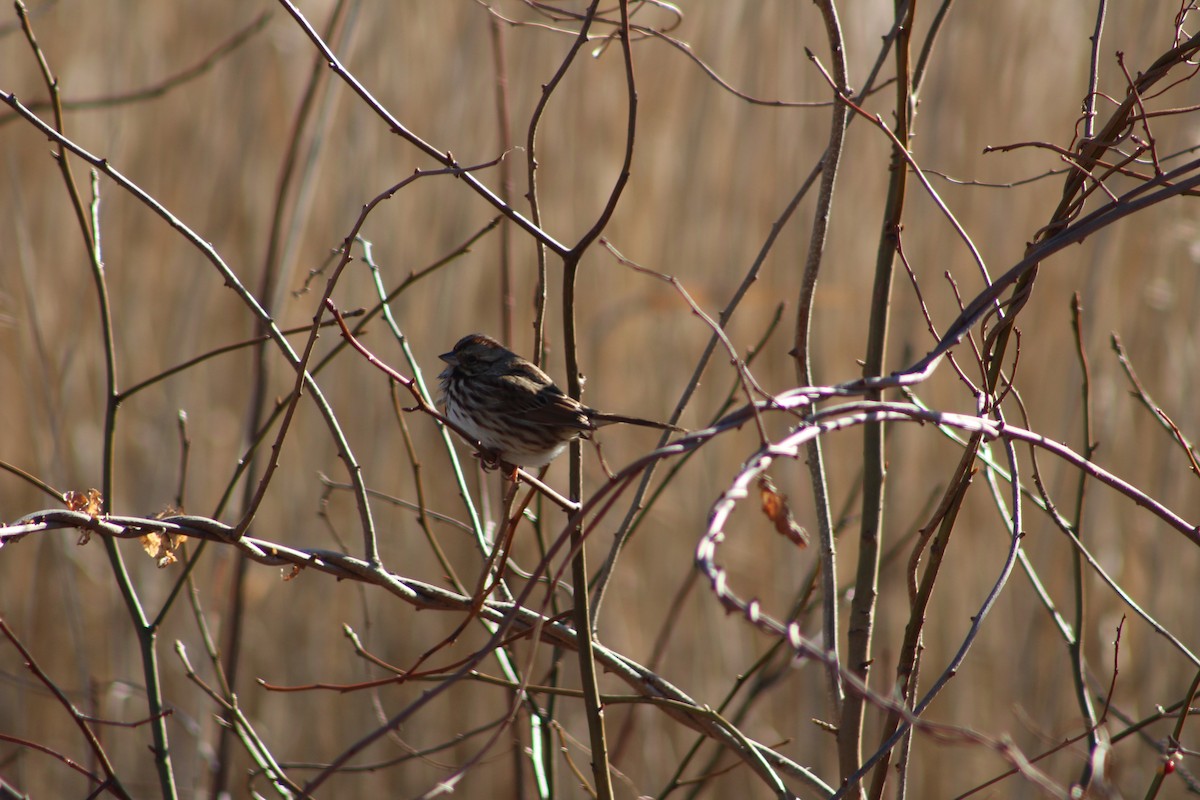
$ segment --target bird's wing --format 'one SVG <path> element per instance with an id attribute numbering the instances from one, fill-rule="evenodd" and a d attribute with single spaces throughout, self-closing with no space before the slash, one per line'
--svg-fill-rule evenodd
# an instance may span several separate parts
<path id="1" fill-rule="evenodd" d="M 512 391 L 505 393 L 508 413 L 522 421 L 549 426 L 573 428 L 583 431 L 594 429 L 583 406 L 563 393 L 557 386 L 547 380 L 537 380 L 545 375 L 527 375 L 518 372 L 504 376 L 501 380 L 512 385 Z M 508 405 L 509 397 L 512 402 Z"/>

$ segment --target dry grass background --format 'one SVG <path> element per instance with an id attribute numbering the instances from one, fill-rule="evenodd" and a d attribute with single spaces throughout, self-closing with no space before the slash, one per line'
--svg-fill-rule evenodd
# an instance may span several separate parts
<path id="1" fill-rule="evenodd" d="M 110 96 L 153 85 L 195 63 L 266 10 L 266 27 L 193 80 L 142 102 L 67 111 L 66 135 L 123 172 L 212 244 L 252 291 L 260 282 L 284 154 L 315 51 L 290 18 L 272 3 L 151 3 L 63 0 L 33 4 L 33 26 L 67 100 Z M 1188 436 L 1200 436 L 1196 391 L 1200 249 L 1194 200 L 1179 198 L 1128 218 L 1046 262 L 1019 324 L 1023 336 L 1017 378 L 1033 429 L 1082 451 L 1081 374 L 1071 334 L 1069 297 L 1081 293 L 1100 463 L 1191 520 L 1200 519 L 1200 494 L 1182 451 L 1135 400 L 1108 343 L 1117 331 L 1148 390 Z M 635 44 L 640 116 L 632 179 L 604 235 L 630 259 L 677 277 L 710 314 L 726 305 L 785 205 L 826 147 L 829 109 L 755 106 L 720 88 L 683 54 L 658 40 Z M 105 373 L 96 296 L 83 245 L 46 138 L 6 109 L 0 113 L 0 458 L 64 490 L 101 485 Z M 922 166 L 964 180 L 1009 183 L 1064 166 L 1046 149 L 982 155 L 984 146 L 1036 140 L 1069 146 L 1086 86 L 1095 4 L 1018 1 L 954 5 L 921 92 L 912 151 Z M 276 757 L 290 764 L 325 763 L 429 687 L 418 682 L 353 693 L 271 694 L 255 684 L 349 683 L 382 676 L 354 654 L 341 629 L 349 623 L 380 658 L 406 666 L 460 622 L 461 614 L 419 613 L 380 590 L 308 571 L 285 583 L 278 570 L 250 564 L 238 701 Z M 700 702 L 715 706 L 772 643 L 697 587 L 678 611 L 669 604 L 688 577 L 710 505 L 759 442 L 752 425 L 708 443 L 669 486 L 625 551 L 597 628 L 602 643 L 645 664 L 665 623 L 673 630 L 656 670 Z M 407 127 L 466 165 L 499 155 L 494 54 L 487 8 L 474 2 L 360 4 L 337 50 L 346 65 Z M 0 551 L 0 615 L 77 705 L 100 718 L 131 721 L 147 715 L 140 652 L 102 547 L 61 532 L 31 536 Z M 120 384 L 124 388 L 206 351 L 254 335 L 254 318 L 198 251 L 128 194 L 102 178 L 100 218 Z M 179 478 L 178 412 L 187 411 L 191 441 L 185 510 L 211 515 L 244 451 L 253 393 L 250 350 L 238 350 L 155 384 L 120 407 L 110 512 L 151 515 L 174 502 Z M 582 259 L 577 314 L 589 405 L 664 419 L 674 406 L 710 333 L 669 286 L 632 272 L 596 246 Z M 1083 730 L 1063 641 L 1023 575 L 1014 573 L 962 669 L 925 716 L 1011 741 L 1030 757 Z M 282 328 L 311 322 L 324 278 L 296 293 L 349 232 L 364 203 L 418 168 L 437 166 L 394 135 L 342 83 L 325 78 L 310 162 L 279 263 L 281 291 L 266 302 Z M 625 130 L 625 79 L 616 42 L 597 58 L 581 57 L 551 101 L 537 140 L 544 229 L 570 244 L 597 218 L 621 163 Z M 813 325 L 817 382 L 830 384 L 860 376 L 890 144 L 861 119 L 848 132 Z M 685 3 L 676 36 L 733 86 L 759 99 L 826 100 L 830 93 L 803 48 L 828 61 L 821 19 L 813 3 Z M 399 296 L 392 309 L 428 379 L 439 370 L 436 355 L 472 329 L 510 336 L 515 350 L 530 350 L 535 242 L 513 229 L 514 331 L 501 331 L 497 231 Z M 1083 534 L 1111 576 L 1188 646 L 1197 648 L 1197 549 L 1123 496 L 1090 485 Z M 887 511 L 872 687 L 887 695 L 908 610 L 904 573 L 914 528 L 924 524 L 961 451 L 928 425 L 891 428 Z M 319 475 L 346 480 L 321 418 L 304 400 L 252 533 L 291 545 L 360 552 L 354 499 L 342 491 L 326 498 Z M 497 214 L 461 182 L 445 176 L 418 180 L 378 207 L 363 227 L 389 288 L 451 251 Z M 924 635 L 923 675 L 935 676 L 954 653 L 1000 568 L 1009 540 L 980 479 L 953 536 Z M 416 490 L 385 380 L 347 350 L 319 377 L 373 490 L 412 500 Z M 769 392 L 795 386 L 791 334 L 816 193 L 787 225 L 726 331 L 744 355 L 782 301 L 783 321 L 752 369 Z M 186 679 L 171 646 L 181 640 L 209 681 L 194 614 L 181 599 L 158 631 L 175 775 L 183 797 L 206 796 L 213 784 L 218 708 Z M 831 718 L 823 671 L 810 661 L 785 669 L 741 722 L 743 731 L 838 784 L 835 739 L 809 721 Z M 932 180 L 997 274 L 1016 262 L 1060 199 L 1062 175 L 1003 189 Z M 615 704 L 606 712 L 620 798 L 659 794 L 696 735 L 653 707 Z M 1109 734 L 1182 698 L 1197 669 L 1132 615 L 1124 626 Z M 815 563 L 817 547 L 797 552 L 746 509 L 720 556 L 733 586 L 781 617 Z M 968 298 L 982 287 L 967 252 L 922 190 L 910 181 L 903 245 L 941 330 L 958 310 L 942 274 L 949 269 Z M 87 760 L 77 729 L 8 643 L 0 646 L 0 732 Z M 380 762 L 445 741 L 503 714 L 512 696 L 494 685 L 461 683 L 355 762 Z M 1178 3 L 1111 4 L 1101 52 L 1101 91 L 1124 97 L 1115 50 L 1135 72 L 1170 47 Z M 1008 768 L 992 748 L 916 735 L 909 773 L 910 797 L 953 797 Z M 542 27 L 504 27 L 512 124 L 517 140 L 572 39 Z M 421 759 L 334 779 L 325 796 L 417 796 L 479 751 L 475 738 Z M 535 797 L 518 723 L 458 785 L 460 797 Z M 85 797 L 92 786 L 62 764 L 7 738 L 0 742 L 0 776 L 34 797 Z M 399 574 L 446 585 L 410 511 L 374 504 L 384 565 Z M 1088 572 L 1087 659 L 1098 692 L 1106 693 L 1124 604 Z M 1054 600 L 1069 614 L 1071 545 L 1044 515 L 1028 515 L 1024 547 Z M 870 1 L 841 7 L 852 86 L 861 86 L 892 23 L 891 4 Z M 134 797 L 158 795 L 148 728 L 103 728 L 104 746 Z M 1140 796 L 1159 767 L 1168 719 L 1115 747 L 1112 787 Z M 29 103 L 47 94 L 14 14 L 0 19 L 0 88 Z M 197 598 L 215 632 L 224 632 L 238 557 L 232 548 L 210 547 L 195 572 Z M 933 346 L 907 277 L 897 271 L 888 365 L 899 369 Z M 463 514 L 431 421 L 410 417 L 431 510 Z M 827 438 L 833 508 L 858 495 L 861 431 Z M 180 576 L 121 544 L 134 585 L 153 614 Z M 681 424 L 705 426 L 735 381 L 731 366 L 716 358 Z M 917 393 L 939 409 L 973 413 L 974 403 L 945 364 Z M 786 462 L 773 471 L 800 521 L 815 528 L 805 465 Z M 25 482 L 0 474 L 0 520 L 55 504 Z M 743 765 L 704 783 L 703 797 L 766 797 L 770 792 Z M 587 772 L 586 730 L 578 700 L 557 701 L 569 758 Z M 610 429 L 601 436 L 609 464 L 622 466 L 654 444 L 650 432 Z M 443 525 L 436 530 L 459 574 L 473 582 L 480 560 L 467 534 Z M 342 309 L 375 303 L 367 268 L 354 261 L 334 292 Z M 1154 120 L 1161 153 L 1195 145 L 1195 114 Z M 551 258 L 548 371 L 563 379 L 557 262 Z M 1038 765 L 1061 785 L 1077 779 L 1087 750 L 1078 742 Z M 855 499 L 839 540 L 840 585 L 853 581 L 858 507 Z M 1070 508 L 1078 473 L 1041 455 L 1047 487 Z M 371 324 L 366 343 L 398 366 L 401 352 L 381 321 Z M 295 376 L 272 348 L 269 397 L 287 396 Z M 1032 796 L 1035 786 L 1016 776 L 978 796 Z M 622 514 L 615 512 L 590 534 L 595 565 Z M 535 536 L 521 529 L 513 558 L 526 568 L 537 562 Z M 234 747 L 231 792 L 247 797 L 245 755 Z M 467 459 L 471 483 L 494 502 L 498 483 Z M 515 206 L 523 212 L 525 152 L 514 150 Z M 435 660 L 463 658 L 484 640 L 475 631 Z M 1166 107 L 1198 103 L 1194 81 L 1172 89 Z M 300 8 L 320 29 L 335 4 L 305 1 Z M 583 796 L 561 760 L 558 796 Z M 514 1 L 496 7 L 517 20 L 544 19 Z M 890 87 L 866 103 L 890 123 Z M 865 752 L 873 752 L 881 714 L 869 709 Z M 588 488 L 604 480 L 593 453 L 585 450 Z M 635 20 L 662 25 L 667 14 L 646 6 Z M 560 665 L 564 685 L 577 680 L 573 655 Z M 819 636 L 817 613 L 801 618 L 806 634 Z M 556 465 L 547 480 L 565 488 L 566 467 Z M 1186 792 L 1177 773 L 1160 796 Z M 918 42 L 934 11 L 919 9 Z M 531 673 L 543 681 L 550 649 Z M 603 691 L 628 691 L 602 675 Z M 495 167 L 477 176 L 497 188 Z M 548 505 L 549 532 L 562 521 Z"/>

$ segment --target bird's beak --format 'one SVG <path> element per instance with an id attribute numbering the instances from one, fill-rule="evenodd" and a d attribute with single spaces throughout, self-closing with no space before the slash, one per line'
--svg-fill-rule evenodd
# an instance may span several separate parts
<path id="1" fill-rule="evenodd" d="M 453 351 L 444 353 L 437 357 L 452 366 L 458 366 L 458 361 Z"/>

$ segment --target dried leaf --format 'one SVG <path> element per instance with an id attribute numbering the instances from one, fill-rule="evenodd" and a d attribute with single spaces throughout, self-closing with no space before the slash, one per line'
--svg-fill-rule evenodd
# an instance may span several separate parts
<path id="1" fill-rule="evenodd" d="M 101 517 L 102 497 L 99 491 L 93 488 L 86 492 L 68 491 L 63 497 L 69 511 L 82 512 L 93 518 Z"/>
<path id="2" fill-rule="evenodd" d="M 93 488 L 86 492 L 68 491 L 62 497 L 69 511 L 85 513 L 93 519 L 99 518 L 102 513 L 102 496 L 99 491 Z M 80 535 L 77 544 L 81 546 L 89 543 L 91 535 L 90 531 L 86 529 L 80 529 Z"/>
<path id="3" fill-rule="evenodd" d="M 156 560 L 158 568 L 164 568 L 177 562 L 178 558 L 175 553 L 178 549 L 188 538 L 184 535 L 164 531 L 147 533 L 140 538 L 143 548 L 148 555 Z"/>
<path id="4" fill-rule="evenodd" d="M 806 547 L 810 541 L 806 530 L 796 522 L 788 505 L 786 496 L 779 492 L 770 477 L 766 475 L 761 475 L 758 482 L 763 513 L 771 520 L 777 532 L 787 537 L 795 544 L 801 547 Z"/>

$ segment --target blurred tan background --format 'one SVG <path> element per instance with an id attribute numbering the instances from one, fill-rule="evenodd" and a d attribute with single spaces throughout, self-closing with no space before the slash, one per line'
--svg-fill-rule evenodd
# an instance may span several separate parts
<path id="1" fill-rule="evenodd" d="M 260 282 L 282 163 L 315 50 L 274 3 L 151 3 L 63 0 L 31 5 L 34 29 L 68 101 L 108 97 L 154 85 L 196 63 L 265 11 L 266 27 L 198 77 L 150 100 L 67 112 L 67 135 L 120 170 L 206 239 L 254 292 Z M 1197 214 L 1189 199 L 1138 214 L 1047 261 L 1019 325 L 1023 334 L 1017 381 L 1035 430 L 1082 450 L 1080 372 L 1071 337 L 1069 297 L 1082 294 L 1100 463 L 1190 519 L 1200 519 L 1200 495 L 1183 454 L 1133 399 L 1107 341 L 1118 332 L 1149 391 L 1188 436 L 1197 437 Z M 605 235 L 631 260 L 677 277 L 712 316 L 729 301 L 779 215 L 826 146 L 829 109 L 755 106 L 722 89 L 680 52 L 659 40 L 635 45 L 639 114 L 633 177 Z M 47 139 L 0 107 L 0 457 L 63 490 L 100 486 L 105 376 L 96 295 L 83 246 Z M 984 146 L 1034 140 L 1069 146 L 1085 90 L 1094 4 L 1020 1 L 955 5 L 933 54 L 916 121 L 915 159 L 958 180 L 1011 184 L 1064 166 L 1046 149 L 982 155 Z M 381 658 L 407 665 L 461 620 L 412 610 L 386 594 L 308 572 L 287 583 L 276 570 L 251 565 L 240 702 L 281 761 L 325 762 L 421 693 L 417 684 L 347 695 L 267 693 L 252 683 L 352 682 L 380 675 L 354 656 L 340 629 L 349 623 Z M 378 101 L 419 136 L 468 165 L 498 157 L 495 50 L 481 3 L 363 3 L 337 52 Z M 102 718 L 132 721 L 145 715 L 139 654 L 101 547 L 60 532 L 26 539 L 0 551 L 0 612 L 74 701 Z M 100 217 L 121 388 L 211 349 L 254 335 L 254 318 L 198 251 L 138 202 L 102 178 Z M 211 515 L 245 449 L 252 356 L 247 349 L 210 360 L 132 397 L 119 412 L 112 512 L 150 515 L 173 503 L 179 476 L 178 411 L 186 411 L 192 440 L 185 510 Z M 582 261 L 577 312 L 589 405 L 664 419 L 675 405 L 710 334 L 669 286 L 632 272 L 595 247 Z M 1031 756 L 1081 731 L 1062 642 L 1025 576 L 1014 574 L 961 672 L 931 709 L 928 718 L 1005 736 Z M 270 310 L 283 327 L 311 322 L 325 277 L 295 294 L 347 234 L 365 202 L 417 169 L 437 166 L 395 135 L 341 83 L 327 84 L 311 166 L 281 263 L 283 288 Z M 758 443 L 751 426 L 708 445 L 670 487 L 626 550 L 599 624 L 600 641 L 644 664 L 691 562 L 710 505 Z M 587 46 L 549 105 L 536 141 L 544 229 L 572 244 L 600 213 L 621 162 L 627 111 L 620 51 L 614 43 L 594 57 Z M 830 384 L 859 376 L 890 147 L 879 132 L 857 119 L 849 131 L 813 324 L 817 381 Z M 749 2 L 686 3 L 674 35 L 732 86 L 761 100 L 824 101 L 830 93 L 803 48 L 830 62 L 814 4 Z M 1089 485 L 1084 535 L 1111 576 L 1192 649 L 1200 645 L 1195 609 L 1197 549 L 1121 496 Z M 351 496 L 335 492 L 323 518 L 321 474 L 347 479 L 319 415 L 303 401 L 254 534 L 288 544 L 360 551 Z M 430 381 L 454 340 L 473 329 L 501 335 L 497 232 L 397 297 L 392 310 Z M 461 182 L 445 176 L 420 179 L 381 205 L 363 227 L 389 288 L 457 247 L 497 213 Z M 952 656 L 999 569 L 1009 540 L 980 478 L 953 539 L 926 632 L 923 672 L 931 680 Z M 697 590 L 688 597 L 657 670 L 698 701 L 718 706 L 739 674 L 772 644 Z M 413 501 L 416 494 L 385 380 L 348 352 L 319 377 L 373 489 Z M 783 323 L 753 366 L 768 391 L 792 388 L 795 306 L 816 193 L 800 204 L 727 330 L 744 355 L 782 301 Z M 1060 199 L 1061 175 L 1005 189 L 932 180 L 997 275 L 1014 263 Z M 180 602 L 159 634 L 176 774 L 184 796 L 207 796 L 218 710 L 185 680 L 170 645 L 180 639 L 203 662 L 195 620 Z M 809 721 L 829 718 L 821 672 L 809 663 L 789 671 L 744 721 L 743 730 L 835 782 L 833 739 Z M 886 551 L 922 523 L 960 453 L 932 427 L 901 426 L 891 431 Z M 902 242 L 940 331 L 956 312 L 946 270 L 969 298 L 983 281 L 945 219 L 912 180 Z M 750 509 L 720 554 L 735 589 L 783 615 L 816 557 L 790 548 Z M 657 795 L 695 736 L 653 709 L 613 706 L 607 724 L 620 749 L 618 796 Z M 1139 621 L 1126 622 L 1114 708 L 1134 720 L 1180 698 L 1196 669 Z M 0 732 L 80 754 L 79 736 L 7 644 L 0 644 Z M 1101 91 L 1124 96 L 1115 50 L 1135 73 L 1171 46 L 1177 3 L 1111 4 L 1101 52 Z M 504 713 L 508 693 L 482 685 L 458 687 L 362 760 L 377 762 L 438 743 Z M 522 145 L 533 108 L 572 40 L 544 27 L 503 27 L 512 128 Z M 916 738 L 909 796 L 952 797 L 1007 768 L 992 751 Z M 398 766 L 338 779 L 336 796 L 415 796 L 477 751 L 473 742 Z M 375 504 L 385 565 L 399 574 L 446 585 L 410 511 Z M 905 544 L 883 568 L 873 686 L 887 694 L 907 612 Z M 0 776 L 37 797 L 86 796 L 86 784 L 56 761 L 0 742 Z M 852 86 L 860 88 L 891 25 L 890 3 L 842 4 Z M 1025 548 L 1056 603 L 1069 610 L 1069 546 L 1048 520 L 1027 507 Z M 534 796 L 508 736 L 463 781 L 462 797 Z M 10 10 L 0 17 L 0 87 L 29 104 L 47 93 Z M 1086 630 L 1097 690 L 1107 688 L 1122 603 L 1092 578 Z M 907 278 L 898 267 L 889 368 L 913 362 L 933 344 Z M 105 745 L 136 796 L 157 795 L 146 729 L 108 729 Z M 410 417 L 433 510 L 463 516 L 431 423 Z M 514 350 L 530 350 L 535 243 L 514 228 Z M 853 430 L 826 441 L 834 509 L 856 495 L 862 433 Z M 235 556 L 211 547 L 195 573 L 211 623 L 220 632 Z M 717 357 L 681 424 L 703 427 L 729 392 L 734 371 Z M 1158 766 L 1157 750 L 1131 741 L 1116 750 L 1116 783 L 1140 795 Z M 130 543 L 121 545 L 147 607 L 158 608 L 180 569 L 159 570 Z M 917 393 L 937 408 L 972 413 L 975 403 L 946 365 Z M 7 521 L 55 503 L 7 473 L 0 477 L 0 519 Z M 806 467 L 792 462 L 772 471 L 801 521 L 814 528 Z M 547 370 L 563 382 L 559 264 L 551 258 Z M 653 446 L 653 433 L 612 428 L 601 436 L 608 463 L 619 467 Z M 371 307 L 375 294 L 365 266 L 356 260 L 334 293 L 341 308 Z M 1155 120 L 1162 154 L 1197 144 L 1193 115 Z M 438 532 L 460 574 L 473 582 L 479 561 L 467 535 L 444 525 Z M 743 766 L 712 782 L 704 797 L 768 797 Z M 1078 475 L 1043 453 L 1038 464 L 1060 506 L 1071 506 Z M 575 701 L 559 701 L 575 763 L 586 765 L 586 733 Z M 1084 749 L 1076 745 L 1038 765 L 1060 783 L 1077 777 Z M 850 585 L 856 555 L 857 503 L 840 539 L 840 584 Z M 399 349 L 381 321 L 371 324 L 367 344 L 403 370 Z M 271 396 L 285 396 L 294 376 L 271 348 Z M 524 149 L 510 152 L 518 209 L 526 213 Z M 1195 85 L 1181 85 L 1161 102 L 1179 108 L 1200 102 Z M 528 568 L 538 557 L 532 536 L 517 536 L 515 559 Z M 623 508 L 593 532 L 597 564 Z M 320 30 L 334 4 L 305 1 L 300 8 Z M 989 796 L 1029 796 L 1034 789 L 1012 777 Z M 866 103 L 891 124 L 890 86 Z M 511 19 L 546 21 L 513 1 L 496 7 Z M 235 752 L 234 796 L 244 796 L 246 760 Z M 667 14 L 647 6 L 635 20 L 661 26 Z M 564 766 L 560 796 L 582 796 Z M 589 448 L 588 486 L 604 479 Z M 934 9 L 919 10 L 918 42 Z M 470 636 L 443 660 L 470 653 Z M 477 176 L 498 189 L 496 168 Z M 565 488 L 561 464 L 547 480 Z M 73 161 L 84 194 L 88 170 Z"/>

